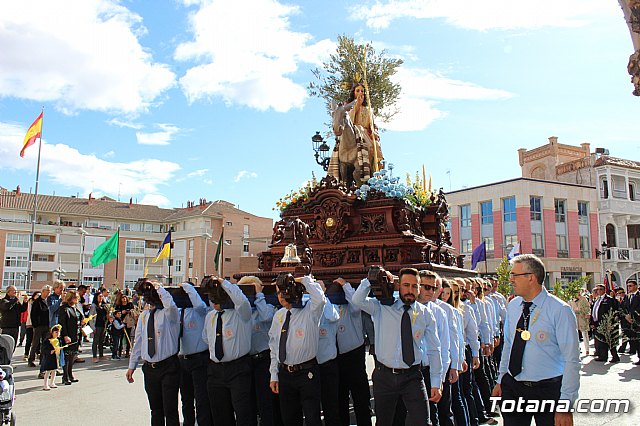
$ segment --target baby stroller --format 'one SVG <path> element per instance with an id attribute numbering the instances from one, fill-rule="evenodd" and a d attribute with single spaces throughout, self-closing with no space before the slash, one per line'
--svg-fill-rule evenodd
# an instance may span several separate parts
<path id="1" fill-rule="evenodd" d="M 4 374 L 0 374 L 0 416 L 2 425 L 10 424 L 14 426 L 16 422 L 16 416 L 12 409 L 15 397 L 14 388 L 13 369 L 11 363 L 15 342 L 12 336 L 4 334 L 0 334 L 0 367 Z"/>

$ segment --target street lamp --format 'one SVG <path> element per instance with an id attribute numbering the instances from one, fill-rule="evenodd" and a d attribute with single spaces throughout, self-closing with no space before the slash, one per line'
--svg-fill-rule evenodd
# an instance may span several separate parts
<path id="1" fill-rule="evenodd" d="M 207 245 L 208 239 L 212 239 L 212 235 L 207 232 L 206 232 L 202 234 L 202 236 L 204 240 L 204 261 L 203 276 L 206 276 L 207 272 Z"/>
<path id="2" fill-rule="evenodd" d="M 312 147 L 315 153 L 314 156 L 318 165 L 322 166 L 325 172 L 328 171 L 330 158 L 329 153 L 330 147 L 327 145 L 319 131 L 316 131 L 315 135 L 312 136 Z"/>
<path id="3" fill-rule="evenodd" d="M 602 242 L 601 247 L 602 247 L 602 251 L 597 248 L 595 248 L 595 252 L 596 258 L 600 258 L 604 259 L 605 254 L 606 255 L 608 247 L 608 245 L 606 242 Z"/>

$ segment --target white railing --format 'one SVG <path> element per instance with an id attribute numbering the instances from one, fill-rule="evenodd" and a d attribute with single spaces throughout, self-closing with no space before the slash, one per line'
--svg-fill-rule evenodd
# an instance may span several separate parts
<path id="1" fill-rule="evenodd" d="M 615 199 L 609 199 L 605 200 L 600 200 L 600 213 L 604 213 L 633 214 L 640 215 L 640 201 L 634 201 Z"/>
<path id="2" fill-rule="evenodd" d="M 605 250 L 605 255 L 604 262 L 640 262 L 640 249 L 633 249 L 625 248 L 613 247 Z"/>

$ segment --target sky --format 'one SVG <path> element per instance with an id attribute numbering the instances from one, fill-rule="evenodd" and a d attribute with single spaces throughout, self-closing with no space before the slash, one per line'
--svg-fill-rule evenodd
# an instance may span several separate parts
<path id="1" fill-rule="evenodd" d="M 559 143 L 607 148 L 613 156 L 640 161 L 640 98 L 634 97 L 626 65 L 634 47 L 620 7 L 615 0 L 539 0 L 531 3 L 508 0 L 383 0 L 371 1 L 185 0 L 149 1 L 81 0 L 0 1 L 0 187 L 34 191 L 38 146 L 32 146 L 19 158 L 25 131 L 44 107 L 43 141 L 39 194 L 101 196 L 170 208 L 186 206 L 188 201 L 224 199 L 256 215 L 277 218 L 276 201 L 314 176 L 325 176 L 313 157 L 311 138 L 317 131 L 326 132 L 328 119 L 322 99 L 308 96 L 306 85 L 315 79 L 311 72 L 334 52 L 338 35 L 346 35 L 405 61 L 393 80 L 402 86 L 397 115 L 390 123 L 380 123 L 383 156 L 395 165 L 394 174 L 402 176 L 426 168 L 436 188 L 454 190 L 521 176 L 517 150 L 545 145 L 551 135 L 559 137 Z"/>

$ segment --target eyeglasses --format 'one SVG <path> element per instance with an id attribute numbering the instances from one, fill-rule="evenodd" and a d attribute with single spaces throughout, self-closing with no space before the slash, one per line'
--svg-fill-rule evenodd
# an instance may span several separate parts
<path id="1" fill-rule="evenodd" d="M 531 275 L 533 274 L 531 273 L 519 273 L 517 274 L 513 273 L 509 273 L 509 277 L 512 278 L 520 276 Z"/>
<path id="2" fill-rule="evenodd" d="M 428 291 L 429 290 L 434 291 L 438 288 L 436 286 L 426 285 L 428 284 L 425 284 L 421 285 L 424 289 Z"/>

